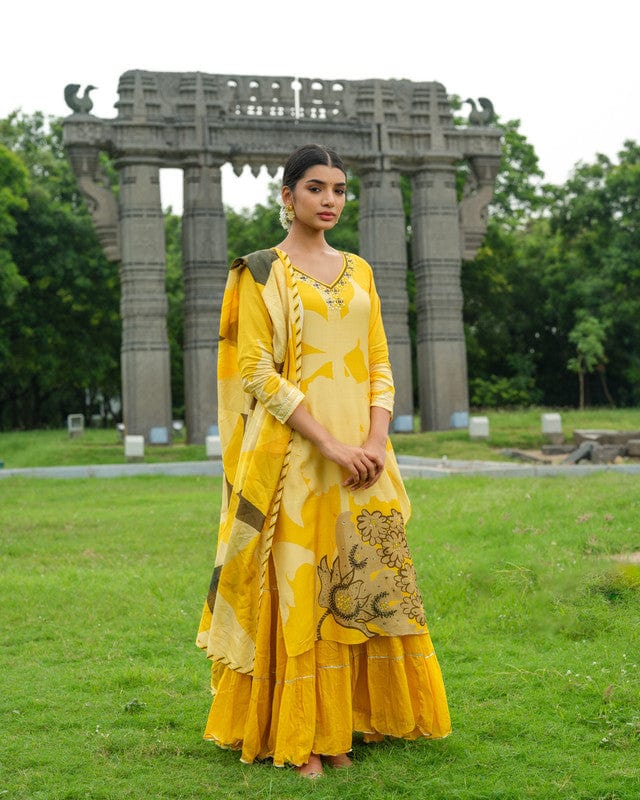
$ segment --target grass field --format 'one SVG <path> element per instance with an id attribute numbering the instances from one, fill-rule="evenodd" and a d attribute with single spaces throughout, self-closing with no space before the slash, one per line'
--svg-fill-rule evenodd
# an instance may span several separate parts
<path id="1" fill-rule="evenodd" d="M 193 643 L 212 564 L 220 479 L 147 477 L 80 481 L 7 478 L 0 485 L 0 797 L 15 800 L 228 800 L 263 799 L 470 800 L 637 800 L 640 792 L 640 568 L 611 559 L 611 555 L 640 551 L 640 490 L 634 476 L 598 474 L 580 478 L 501 479 L 467 477 L 406 482 L 415 510 L 409 533 L 431 630 L 445 678 L 454 726 L 454 735 L 440 742 L 390 742 L 365 746 L 356 739 L 354 769 L 328 772 L 320 782 L 305 782 L 289 769 L 240 764 L 237 753 L 220 750 L 200 738 L 210 702 L 206 659 Z"/>
<path id="2" fill-rule="evenodd" d="M 544 444 L 541 427 L 541 416 L 547 409 L 534 408 L 521 411 L 490 410 L 482 413 L 489 418 L 490 435 L 487 441 L 471 441 L 466 429 L 408 434 L 396 434 L 391 437 L 398 454 L 437 458 L 447 454 L 448 459 L 504 460 L 503 448 L 535 449 Z M 115 429 L 86 429 L 82 437 L 70 438 L 66 430 L 29 431 L 0 433 L 0 458 L 6 469 L 13 468 L 124 463 L 123 441 Z M 640 409 L 589 409 L 581 411 L 567 409 L 561 412 L 564 438 L 572 442 L 574 430 L 582 428 L 631 430 L 640 431 Z M 146 446 L 144 460 L 149 463 L 159 462 L 204 460 L 206 455 L 204 445 L 187 445 L 183 438 L 178 438 L 172 446 Z"/>

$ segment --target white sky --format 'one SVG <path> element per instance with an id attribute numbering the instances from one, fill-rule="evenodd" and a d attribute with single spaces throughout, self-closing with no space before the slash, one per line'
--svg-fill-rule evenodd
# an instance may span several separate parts
<path id="1" fill-rule="evenodd" d="M 304 77 L 337 80 L 378 78 L 441 82 L 450 94 L 490 97 L 501 119 L 521 119 L 521 130 L 534 146 L 548 181 L 563 183 L 578 161 L 592 161 L 598 151 L 614 158 L 626 139 L 640 140 L 640 72 L 637 40 L 640 23 L 640 4 L 632 0 L 536 0 L 456 0 L 394 0 L 377 8 L 370 0 L 343 0 L 326 3 L 254 0 L 183 0 L 170 4 L 140 0 L 109 0 L 93 3 L 76 0 L 12 0 L 2 12 L 0 118 L 17 109 L 61 116 L 71 113 L 62 98 L 66 83 L 95 84 L 93 114 L 114 118 L 119 76 L 129 69 Z M 250 207 L 266 198 L 266 182 L 245 173 L 239 180 L 228 170 L 223 177 L 223 201 L 237 208 Z M 163 204 L 181 209 L 181 189 L 175 170 L 162 178 Z"/>

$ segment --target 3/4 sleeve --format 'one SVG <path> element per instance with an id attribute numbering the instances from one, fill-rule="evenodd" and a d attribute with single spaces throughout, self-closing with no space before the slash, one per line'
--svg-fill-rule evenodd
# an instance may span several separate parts
<path id="1" fill-rule="evenodd" d="M 273 326 L 269 312 L 263 300 L 261 285 L 256 282 L 248 269 L 244 269 L 240 277 L 239 286 L 238 330 L 238 365 L 244 390 L 254 397 L 280 422 L 285 423 L 293 411 L 304 398 L 303 393 L 293 384 L 281 376 L 282 365 L 275 364 L 273 350 Z"/>
<path id="2" fill-rule="evenodd" d="M 388 346 L 382 318 L 380 299 L 375 286 L 375 282 L 372 274 L 370 289 L 369 353 L 370 391 L 370 405 L 382 407 L 393 414 L 395 392 L 388 351 Z"/>

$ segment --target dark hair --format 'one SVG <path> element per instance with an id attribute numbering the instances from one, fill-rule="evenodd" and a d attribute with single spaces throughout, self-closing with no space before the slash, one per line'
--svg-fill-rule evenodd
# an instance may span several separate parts
<path id="1" fill-rule="evenodd" d="M 299 147 L 291 153 L 285 164 L 282 184 L 293 191 L 297 183 L 309 168 L 318 165 L 324 165 L 338 168 L 346 175 L 346 169 L 340 157 L 333 149 L 315 144 L 307 144 Z"/>

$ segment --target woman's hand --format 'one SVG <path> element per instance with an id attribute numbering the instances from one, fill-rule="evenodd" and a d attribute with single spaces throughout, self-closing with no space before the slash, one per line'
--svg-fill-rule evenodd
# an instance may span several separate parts
<path id="1" fill-rule="evenodd" d="M 316 445 L 323 456 L 337 464 L 348 474 L 342 484 L 352 490 L 366 488 L 374 484 L 383 472 L 386 456 L 386 444 L 390 415 L 386 410 L 376 407 L 371 408 L 371 425 L 368 439 L 363 446 L 348 445 L 336 439 L 319 423 L 311 415 L 301 402 L 286 421 L 291 427 Z"/>
<path id="2" fill-rule="evenodd" d="M 370 440 L 365 443 L 363 448 L 368 457 L 372 460 L 375 465 L 375 472 L 361 488 L 368 488 L 376 483 L 383 471 L 386 459 L 386 441 Z"/>
<path id="3" fill-rule="evenodd" d="M 386 458 L 386 452 L 390 415 L 386 409 L 374 405 L 370 409 L 370 429 L 368 439 L 362 447 L 369 459 L 375 464 L 375 471 L 362 486 L 361 488 L 368 488 L 377 482 L 384 469 Z"/>
<path id="4" fill-rule="evenodd" d="M 337 464 L 348 474 L 342 485 L 354 490 L 373 485 L 379 476 L 381 469 L 378 456 L 363 447 L 347 445 L 331 437 L 318 445 L 323 456 Z"/>

